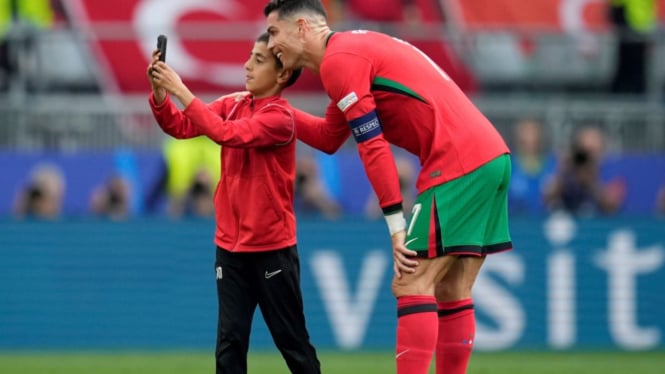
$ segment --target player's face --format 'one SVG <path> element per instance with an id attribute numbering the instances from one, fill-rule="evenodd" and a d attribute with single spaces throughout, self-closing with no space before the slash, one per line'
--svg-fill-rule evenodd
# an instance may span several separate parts
<path id="1" fill-rule="evenodd" d="M 279 19 L 276 11 L 274 11 L 267 16 L 267 31 L 270 36 L 268 47 L 281 61 L 285 69 L 289 69 L 294 70 L 303 67 L 299 62 L 302 51 L 302 42 L 298 32 L 298 28 L 294 20 L 290 19 Z"/>
<path id="2" fill-rule="evenodd" d="M 277 68 L 275 58 L 268 48 L 266 43 L 262 42 L 255 42 L 249 58 L 245 64 L 246 78 L 245 83 L 245 87 L 256 98 L 274 95 L 278 87 L 278 78 L 280 70 Z"/>

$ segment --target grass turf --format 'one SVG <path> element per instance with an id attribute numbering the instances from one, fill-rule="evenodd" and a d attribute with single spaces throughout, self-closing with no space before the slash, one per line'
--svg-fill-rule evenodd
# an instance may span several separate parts
<path id="1" fill-rule="evenodd" d="M 212 354 L 197 352 L 168 352 L 126 353 L 122 352 L 58 353 L 0 352 L 0 372 L 16 374 L 86 374 L 93 373 L 100 374 L 121 373 L 125 374 L 214 373 L 214 364 Z M 622 374 L 626 373 L 655 374 L 663 373 L 665 366 L 665 351 L 650 352 L 506 352 L 494 353 L 478 352 L 473 355 L 468 374 L 518 374 L 522 373 L 537 374 L 583 373 L 588 374 Z M 322 372 L 329 374 L 361 373 L 366 374 L 395 372 L 393 356 L 390 352 L 321 352 L 319 356 L 322 366 Z M 250 354 L 248 362 L 248 373 L 286 374 L 290 373 L 281 357 L 276 353 L 259 352 Z"/>

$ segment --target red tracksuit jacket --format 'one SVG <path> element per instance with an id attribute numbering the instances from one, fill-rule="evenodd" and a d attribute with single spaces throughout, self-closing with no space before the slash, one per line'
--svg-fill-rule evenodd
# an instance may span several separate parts
<path id="1" fill-rule="evenodd" d="M 164 132 L 178 139 L 184 139 L 204 135 L 221 145 L 221 176 L 214 195 L 216 218 L 215 244 L 224 249 L 235 252 L 255 252 L 281 249 L 296 244 L 296 223 L 293 205 L 295 170 L 295 127 L 293 110 L 287 101 L 279 96 L 257 99 L 248 96 L 240 101 L 230 98 L 217 100 L 207 105 L 199 99 L 195 100 L 182 111 L 168 98 L 157 106 L 151 93 L 149 100 L 155 118 Z"/>

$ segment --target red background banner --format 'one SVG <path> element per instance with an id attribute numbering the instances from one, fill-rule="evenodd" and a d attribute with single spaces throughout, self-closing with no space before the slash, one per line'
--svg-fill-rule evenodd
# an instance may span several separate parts
<path id="1" fill-rule="evenodd" d="M 217 94 L 244 89 L 243 65 L 250 51 L 253 41 L 265 28 L 265 21 L 262 12 L 266 0 L 225 1 L 221 0 L 115 0 L 70 0 L 65 3 L 67 12 L 75 27 L 85 35 L 98 66 L 99 78 L 104 90 L 111 93 L 132 94 L 145 93 L 150 89 L 146 78 L 146 69 L 151 51 L 155 46 L 157 35 L 162 33 L 168 36 L 167 62 L 177 71 L 192 90 L 198 94 Z M 443 40 L 443 35 L 438 34 L 410 40 L 405 38 L 428 54 L 448 72 L 465 91 L 474 91 L 475 85 L 473 77 Z M 306 71 L 290 92 L 319 92 L 323 89 L 317 77 Z M 433 5 L 424 1 L 421 5 Z"/>
<path id="2" fill-rule="evenodd" d="M 243 89 L 243 66 L 254 39 L 265 27 L 262 10 L 267 0 L 114 0 L 65 0 L 64 4 L 74 27 L 84 35 L 97 65 L 100 82 L 104 90 L 111 93 L 132 94 L 146 93 L 150 89 L 145 76 L 150 54 L 155 45 L 157 35 L 163 33 L 170 37 L 167 60 L 196 94 L 219 94 Z M 551 32 L 588 31 L 607 31 L 608 25 L 605 17 L 607 0 L 415 0 L 427 23 L 445 19 L 467 31 L 502 29 L 531 30 Z M 403 37 L 427 53 L 467 92 L 475 91 L 476 83 L 470 71 L 446 42 L 444 32 L 426 31 L 427 35 L 419 35 L 415 38 Z M 322 88 L 317 77 L 306 71 L 297 84 L 289 91 L 320 92 Z M 665 19 L 665 0 L 659 0 L 659 19 Z"/>

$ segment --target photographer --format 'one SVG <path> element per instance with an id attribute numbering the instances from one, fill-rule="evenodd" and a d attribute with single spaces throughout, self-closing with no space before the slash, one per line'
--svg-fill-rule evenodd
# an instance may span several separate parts
<path id="1" fill-rule="evenodd" d="M 601 164 L 604 158 L 604 139 L 600 128 L 593 126 L 585 126 L 578 130 L 571 148 L 568 153 L 563 156 L 556 174 L 548 184 L 544 193 L 544 201 L 549 210 L 564 210 L 572 214 L 582 216 L 588 216 L 596 214 L 602 214 L 607 215 L 615 213 L 621 208 L 625 195 L 625 185 L 622 180 L 604 181 L 601 177 Z"/>
<path id="2" fill-rule="evenodd" d="M 62 171 L 59 166 L 46 162 L 36 164 L 30 174 L 29 179 L 26 186 L 19 192 L 14 205 L 14 211 L 16 216 L 20 218 L 53 220 L 59 218 L 61 213 L 66 187 L 66 182 Z"/>

